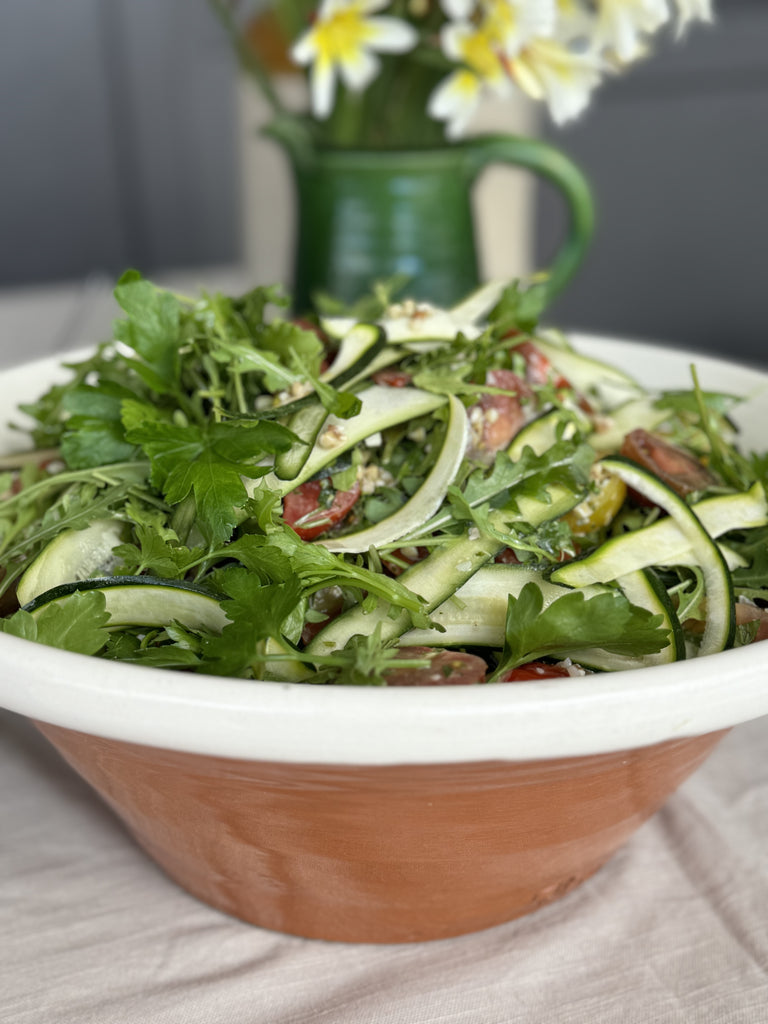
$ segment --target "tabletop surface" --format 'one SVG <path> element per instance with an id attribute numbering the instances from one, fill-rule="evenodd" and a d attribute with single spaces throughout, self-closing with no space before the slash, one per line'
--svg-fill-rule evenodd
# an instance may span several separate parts
<path id="1" fill-rule="evenodd" d="M 203 905 L 166 878 L 139 849 L 113 815 L 24 719 L 0 712 L 0 1022 L 18 1024 L 374 1024 L 684 1024 L 766 1024 L 768 1020 L 768 718 L 737 727 L 726 736 L 709 760 L 599 873 L 568 896 L 533 915 L 482 933 L 439 942 L 392 946 L 341 945 L 284 936 L 241 923 Z M 0 294 L 0 366 L 107 338 L 114 309 L 107 281 L 95 279 L 81 284 Z M 231 272 L 198 277 L 207 287 L 246 287 L 242 276 Z"/>

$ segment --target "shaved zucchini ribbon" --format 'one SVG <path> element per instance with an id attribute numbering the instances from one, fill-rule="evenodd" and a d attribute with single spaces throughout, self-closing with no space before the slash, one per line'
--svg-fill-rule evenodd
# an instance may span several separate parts
<path id="1" fill-rule="evenodd" d="M 620 586 L 623 575 L 644 565 L 677 565 L 679 559 L 699 567 L 703 576 L 707 605 L 707 616 L 698 654 L 702 656 L 722 651 L 733 644 L 735 625 L 733 584 L 724 556 L 711 534 L 748 525 L 762 525 L 766 520 L 766 498 L 759 484 L 745 494 L 724 496 L 699 503 L 695 511 L 657 477 L 620 455 L 603 459 L 605 468 L 619 477 L 630 487 L 664 510 L 671 518 L 656 523 L 633 534 L 608 541 L 586 558 L 560 567 L 551 574 L 551 581 L 579 587 L 616 580 Z M 722 530 L 708 530 L 705 524 L 707 519 Z"/>
<path id="2" fill-rule="evenodd" d="M 375 525 L 357 532 L 336 538 L 321 538 L 316 542 L 334 552 L 354 553 L 365 552 L 372 546 L 377 547 L 397 540 L 430 519 L 441 505 L 449 487 L 456 477 L 464 457 L 469 435 L 468 419 L 462 402 L 454 396 L 449 396 L 449 418 L 442 448 L 429 474 L 421 486 L 409 500 L 394 513 Z"/>

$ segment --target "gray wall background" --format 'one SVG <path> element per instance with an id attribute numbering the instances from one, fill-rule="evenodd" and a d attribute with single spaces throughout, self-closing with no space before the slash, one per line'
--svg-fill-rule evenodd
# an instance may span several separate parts
<path id="1" fill-rule="evenodd" d="M 760 363 L 768 363 L 768 4 L 763 0 L 715 0 L 719 19 L 715 27 L 695 26 L 683 45 L 669 46 L 625 77 L 607 83 L 584 118 L 567 129 L 546 133 L 584 167 L 593 183 L 598 209 L 598 226 L 594 245 L 586 263 L 551 312 L 557 322 L 598 331 L 651 338 Z M 552 192 L 541 191 L 537 212 L 538 255 L 543 260 L 564 228 L 562 207 Z"/>
<path id="2" fill-rule="evenodd" d="M 0 286 L 69 279 L 100 271 L 113 275 L 132 265 L 144 271 L 231 262 L 239 259 L 235 78 L 230 48 L 204 0 L 0 0 L 0 245 Z"/>
<path id="3" fill-rule="evenodd" d="M 152 271 L 233 263 L 242 259 L 235 69 L 227 41 L 203 0 L 0 0 L 0 258 L 0 287 L 77 279 L 94 272 L 115 275 L 130 265 Z M 718 25 L 694 28 L 684 46 L 670 46 L 627 76 L 606 84 L 585 117 L 573 127 L 546 133 L 584 166 L 594 184 L 599 214 L 597 238 L 584 267 L 552 312 L 552 318 L 565 326 L 653 338 L 759 362 L 768 362 L 768 201 L 768 4 L 763 0 L 717 0 Z M 539 260 L 545 262 L 563 228 L 559 199 L 543 187 L 538 193 L 536 237 Z"/>

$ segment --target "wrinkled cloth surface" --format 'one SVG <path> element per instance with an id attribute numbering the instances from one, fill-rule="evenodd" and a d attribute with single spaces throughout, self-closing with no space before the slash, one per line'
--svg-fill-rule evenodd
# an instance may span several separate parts
<path id="1" fill-rule="evenodd" d="M 183 892 L 150 862 L 107 808 L 25 721 L 7 713 L 0 716 L 0 943 L 0 1020 L 5 1024 L 382 1024 L 764 1024 L 768 1019 L 768 718 L 737 727 L 722 742 L 708 761 L 597 875 L 562 900 L 533 915 L 481 933 L 438 942 L 390 946 L 342 945 L 276 934 L 230 919 Z"/>

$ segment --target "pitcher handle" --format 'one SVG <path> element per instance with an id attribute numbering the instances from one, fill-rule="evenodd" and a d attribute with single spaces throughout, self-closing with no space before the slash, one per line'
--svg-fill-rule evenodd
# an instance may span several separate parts
<path id="1" fill-rule="evenodd" d="M 467 157 L 467 170 L 470 183 L 488 166 L 495 163 L 505 163 L 525 168 L 553 183 L 563 194 L 569 211 L 570 221 L 567 235 L 549 268 L 545 271 L 547 288 L 551 296 L 556 295 L 572 277 L 583 260 L 593 235 L 595 217 L 591 189 L 582 171 L 559 149 L 539 139 L 501 134 L 494 134 L 467 139 L 464 144 Z"/>

